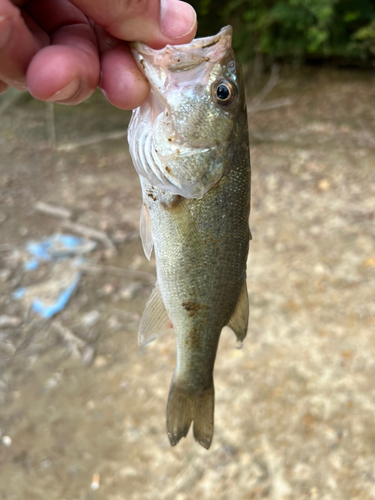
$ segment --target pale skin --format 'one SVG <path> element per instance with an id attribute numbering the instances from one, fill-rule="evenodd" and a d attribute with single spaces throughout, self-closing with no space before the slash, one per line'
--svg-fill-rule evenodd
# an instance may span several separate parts
<path id="1" fill-rule="evenodd" d="M 74 105 L 86 100 L 98 86 L 110 102 L 121 109 L 134 109 L 144 101 L 149 91 L 149 85 L 132 58 L 127 41 L 141 41 L 156 49 L 161 48 L 168 44 L 187 44 L 194 38 L 196 31 L 196 14 L 188 3 L 177 0 L 0 0 L 0 94 L 10 86 L 20 90 L 27 90 L 38 100 Z"/>

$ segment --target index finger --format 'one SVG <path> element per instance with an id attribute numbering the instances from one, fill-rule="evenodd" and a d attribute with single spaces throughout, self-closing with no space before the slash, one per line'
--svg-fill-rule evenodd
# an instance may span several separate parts
<path id="1" fill-rule="evenodd" d="M 116 0 L 108 0 L 104 2 L 100 0 L 71 0 L 74 4 L 99 25 L 103 27 L 114 37 L 127 41 L 141 41 L 156 49 L 161 48 L 168 44 L 180 44 L 189 43 L 195 36 L 197 24 L 195 11 L 192 6 L 185 2 L 178 0 L 126 0 L 122 1 Z"/>

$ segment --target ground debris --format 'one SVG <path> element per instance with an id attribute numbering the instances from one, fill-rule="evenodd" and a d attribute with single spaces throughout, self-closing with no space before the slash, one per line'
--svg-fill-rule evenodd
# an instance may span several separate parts
<path id="1" fill-rule="evenodd" d="M 16 351 L 16 348 L 12 342 L 8 340 L 4 341 L 0 340 L 0 360 L 2 354 L 5 358 L 5 359 L 13 357 Z"/>
<path id="2" fill-rule="evenodd" d="M 125 300 L 131 300 L 137 296 L 138 295 L 139 295 L 142 289 L 142 283 L 138 281 L 139 282 L 132 282 L 127 286 L 123 288 L 120 292 L 120 297 Z"/>
<path id="3" fill-rule="evenodd" d="M 61 207 L 42 202 L 37 202 L 34 207 L 37 211 L 42 213 L 48 215 L 64 219 L 71 219 L 73 215 L 73 213 L 69 210 L 63 207 Z"/>
<path id="4" fill-rule="evenodd" d="M 10 244 L 0 244 L 0 253 L 6 252 L 10 252 L 13 248 Z"/>
<path id="5" fill-rule="evenodd" d="M 80 360 L 81 358 L 83 349 L 86 347 L 86 342 L 77 336 L 68 328 L 64 326 L 58 321 L 53 321 L 51 326 L 55 332 L 59 335 L 63 342 L 66 348 L 75 360 Z"/>
<path id="6" fill-rule="evenodd" d="M 5 315 L 0 315 L 0 328 L 14 328 L 20 326 L 22 323 L 22 318 L 17 317 L 13 317 Z"/>
<path id="7" fill-rule="evenodd" d="M 104 231 L 97 230 L 78 223 L 72 222 L 66 219 L 63 223 L 63 227 L 75 233 L 88 238 L 99 241 L 106 247 L 114 252 L 116 251 L 116 247 L 108 236 Z"/>
<path id="8" fill-rule="evenodd" d="M 85 347 L 82 352 L 81 360 L 84 365 L 90 365 L 94 361 L 96 350 L 95 345 L 91 344 Z"/>

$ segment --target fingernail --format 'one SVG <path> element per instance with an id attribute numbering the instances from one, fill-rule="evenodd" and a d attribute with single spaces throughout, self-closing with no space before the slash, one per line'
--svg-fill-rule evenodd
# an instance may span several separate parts
<path id="1" fill-rule="evenodd" d="M 13 24 L 13 22 L 6 16 L 0 16 L 0 49 L 5 48 L 9 42 L 11 35 Z"/>
<path id="2" fill-rule="evenodd" d="M 178 0 L 161 0 L 160 22 L 161 26 L 161 30 L 165 36 L 173 39 L 180 38 L 188 34 L 194 29 L 196 22 L 196 14 L 192 6 L 185 2 Z"/>
<path id="3" fill-rule="evenodd" d="M 80 91 L 81 87 L 81 82 L 79 79 L 75 79 L 62 89 L 58 91 L 47 100 L 50 101 L 57 102 L 57 103 L 69 100 L 71 100 L 77 96 Z"/>

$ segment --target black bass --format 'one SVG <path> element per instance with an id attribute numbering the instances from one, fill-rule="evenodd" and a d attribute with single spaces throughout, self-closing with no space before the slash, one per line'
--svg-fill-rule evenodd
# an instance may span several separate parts
<path id="1" fill-rule="evenodd" d="M 241 69 L 231 47 L 232 27 L 224 27 L 216 36 L 193 40 L 190 44 L 154 50 L 141 43 L 132 44 L 132 52 L 150 83 L 151 91 L 146 102 L 134 111 L 128 133 L 129 146 L 134 165 L 139 174 L 143 193 L 143 205 L 141 215 L 141 235 L 145 254 L 149 259 L 154 246 L 157 271 L 157 283 L 146 306 L 140 325 L 139 344 L 145 345 L 173 327 L 177 345 L 177 365 L 172 381 L 167 406 L 167 434 L 173 446 L 186 436 L 192 421 L 195 440 L 208 449 L 212 440 L 214 424 L 214 395 L 213 370 L 221 329 L 227 325 L 234 331 L 240 347 L 247 331 L 249 309 L 246 282 L 246 263 L 251 235 L 248 223 L 250 208 L 250 165 L 247 114 Z"/>

